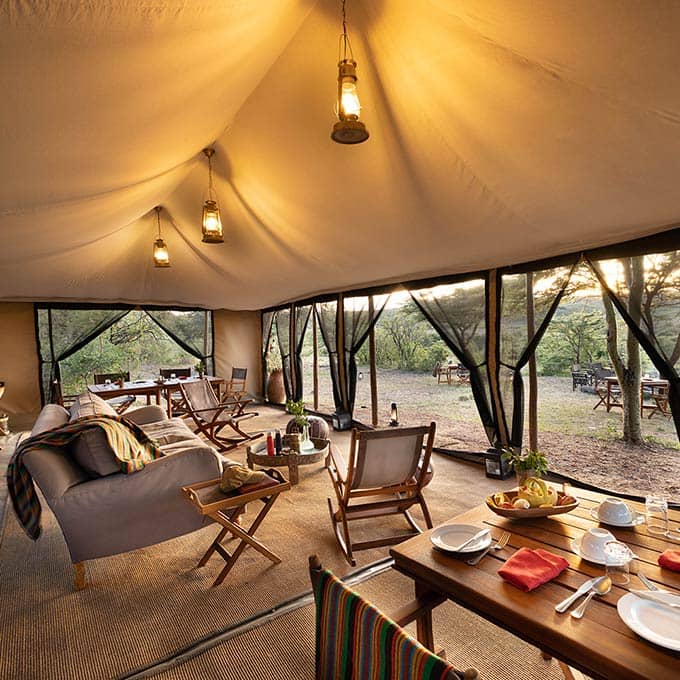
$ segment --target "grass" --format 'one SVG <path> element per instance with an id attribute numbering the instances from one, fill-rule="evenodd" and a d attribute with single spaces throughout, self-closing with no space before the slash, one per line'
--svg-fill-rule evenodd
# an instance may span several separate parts
<path id="1" fill-rule="evenodd" d="M 377 369 L 379 424 L 387 424 L 391 401 L 399 405 L 400 421 L 405 424 L 415 424 L 435 420 L 438 425 L 437 446 L 454 446 L 477 450 L 488 445 L 469 386 L 455 381 L 450 385 L 444 382 L 440 383 L 430 374 L 408 372 L 395 369 Z M 598 400 L 597 395 L 572 389 L 571 377 L 538 377 L 538 433 L 546 433 L 589 437 L 599 440 L 620 440 L 622 436 L 621 409 L 612 409 L 608 414 L 603 406 L 593 409 Z M 643 436 L 647 442 L 675 449 L 680 449 L 672 419 L 656 415 L 649 420 L 645 415 L 642 419 Z M 358 381 L 354 415 L 357 420 L 371 424 L 370 382 L 368 368 L 362 366 L 363 379 Z M 329 413 L 334 411 L 330 381 L 327 371 L 321 370 L 319 378 L 320 410 Z M 312 383 L 310 375 L 305 377 L 305 399 L 309 407 L 313 402 L 310 387 Z M 525 440 L 528 428 L 525 412 Z"/>

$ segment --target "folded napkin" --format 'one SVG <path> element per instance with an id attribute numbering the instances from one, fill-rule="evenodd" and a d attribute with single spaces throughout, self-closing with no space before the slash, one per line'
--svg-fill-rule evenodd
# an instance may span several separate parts
<path id="1" fill-rule="evenodd" d="M 680 550 L 668 549 L 659 556 L 658 561 L 659 566 L 666 568 L 673 571 L 680 571 Z"/>
<path id="2" fill-rule="evenodd" d="M 513 585 L 527 592 L 558 576 L 569 565 L 566 559 L 541 549 L 532 550 L 525 548 L 520 548 L 515 554 L 510 557 L 498 571 L 499 575 Z"/>

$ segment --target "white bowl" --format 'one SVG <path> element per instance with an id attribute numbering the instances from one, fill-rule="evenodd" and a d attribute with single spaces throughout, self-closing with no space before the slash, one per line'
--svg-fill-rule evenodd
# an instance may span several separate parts
<path id="1" fill-rule="evenodd" d="M 597 514 L 600 520 L 616 524 L 626 524 L 631 522 L 633 516 L 630 507 L 621 499 L 610 497 L 603 500 L 597 509 Z"/>
<path id="2" fill-rule="evenodd" d="M 582 536 L 580 544 L 580 551 L 586 558 L 591 557 L 596 560 L 604 563 L 605 557 L 605 546 L 607 542 L 616 540 L 612 533 L 605 529 L 599 528 L 591 528 Z"/>

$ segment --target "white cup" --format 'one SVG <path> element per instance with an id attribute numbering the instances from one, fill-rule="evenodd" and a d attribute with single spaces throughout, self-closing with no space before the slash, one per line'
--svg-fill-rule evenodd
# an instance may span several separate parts
<path id="1" fill-rule="evenodd" d="M 612 533 L 605 529 L 599 528 L 591 528 L 582 536 L 580 547 L 580 551 L 584 557 L 593 559 L 605 563 L 605 546 L 607 542 L 616 540 Z"/>
<path id="2" fill-rule="evenodd" d="M 597 513 L 599 519 L 605 522 L 609 522 L 619 524 L 626 524 L 632 522 L 632 512 L 628 505 L 621 499 L 611 497 L 603 500 L 601 504 L 598 506 Z"/>

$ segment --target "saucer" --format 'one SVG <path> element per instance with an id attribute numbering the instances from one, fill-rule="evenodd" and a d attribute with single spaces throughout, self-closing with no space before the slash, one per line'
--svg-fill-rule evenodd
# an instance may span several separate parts
<path id="1" fill-rule="evenodd" d="M 590 509 L 590 516 L 600 523 L 606 525 L 624 528 L 625 527 L 633 527 L 645 523 L 645 514 L 637 511 L 638 510 L 631 509 L 633 516 L 631 521 L 626 523 L 621 523 L 603 520 L 597 515 L 597 506 Z"/>

